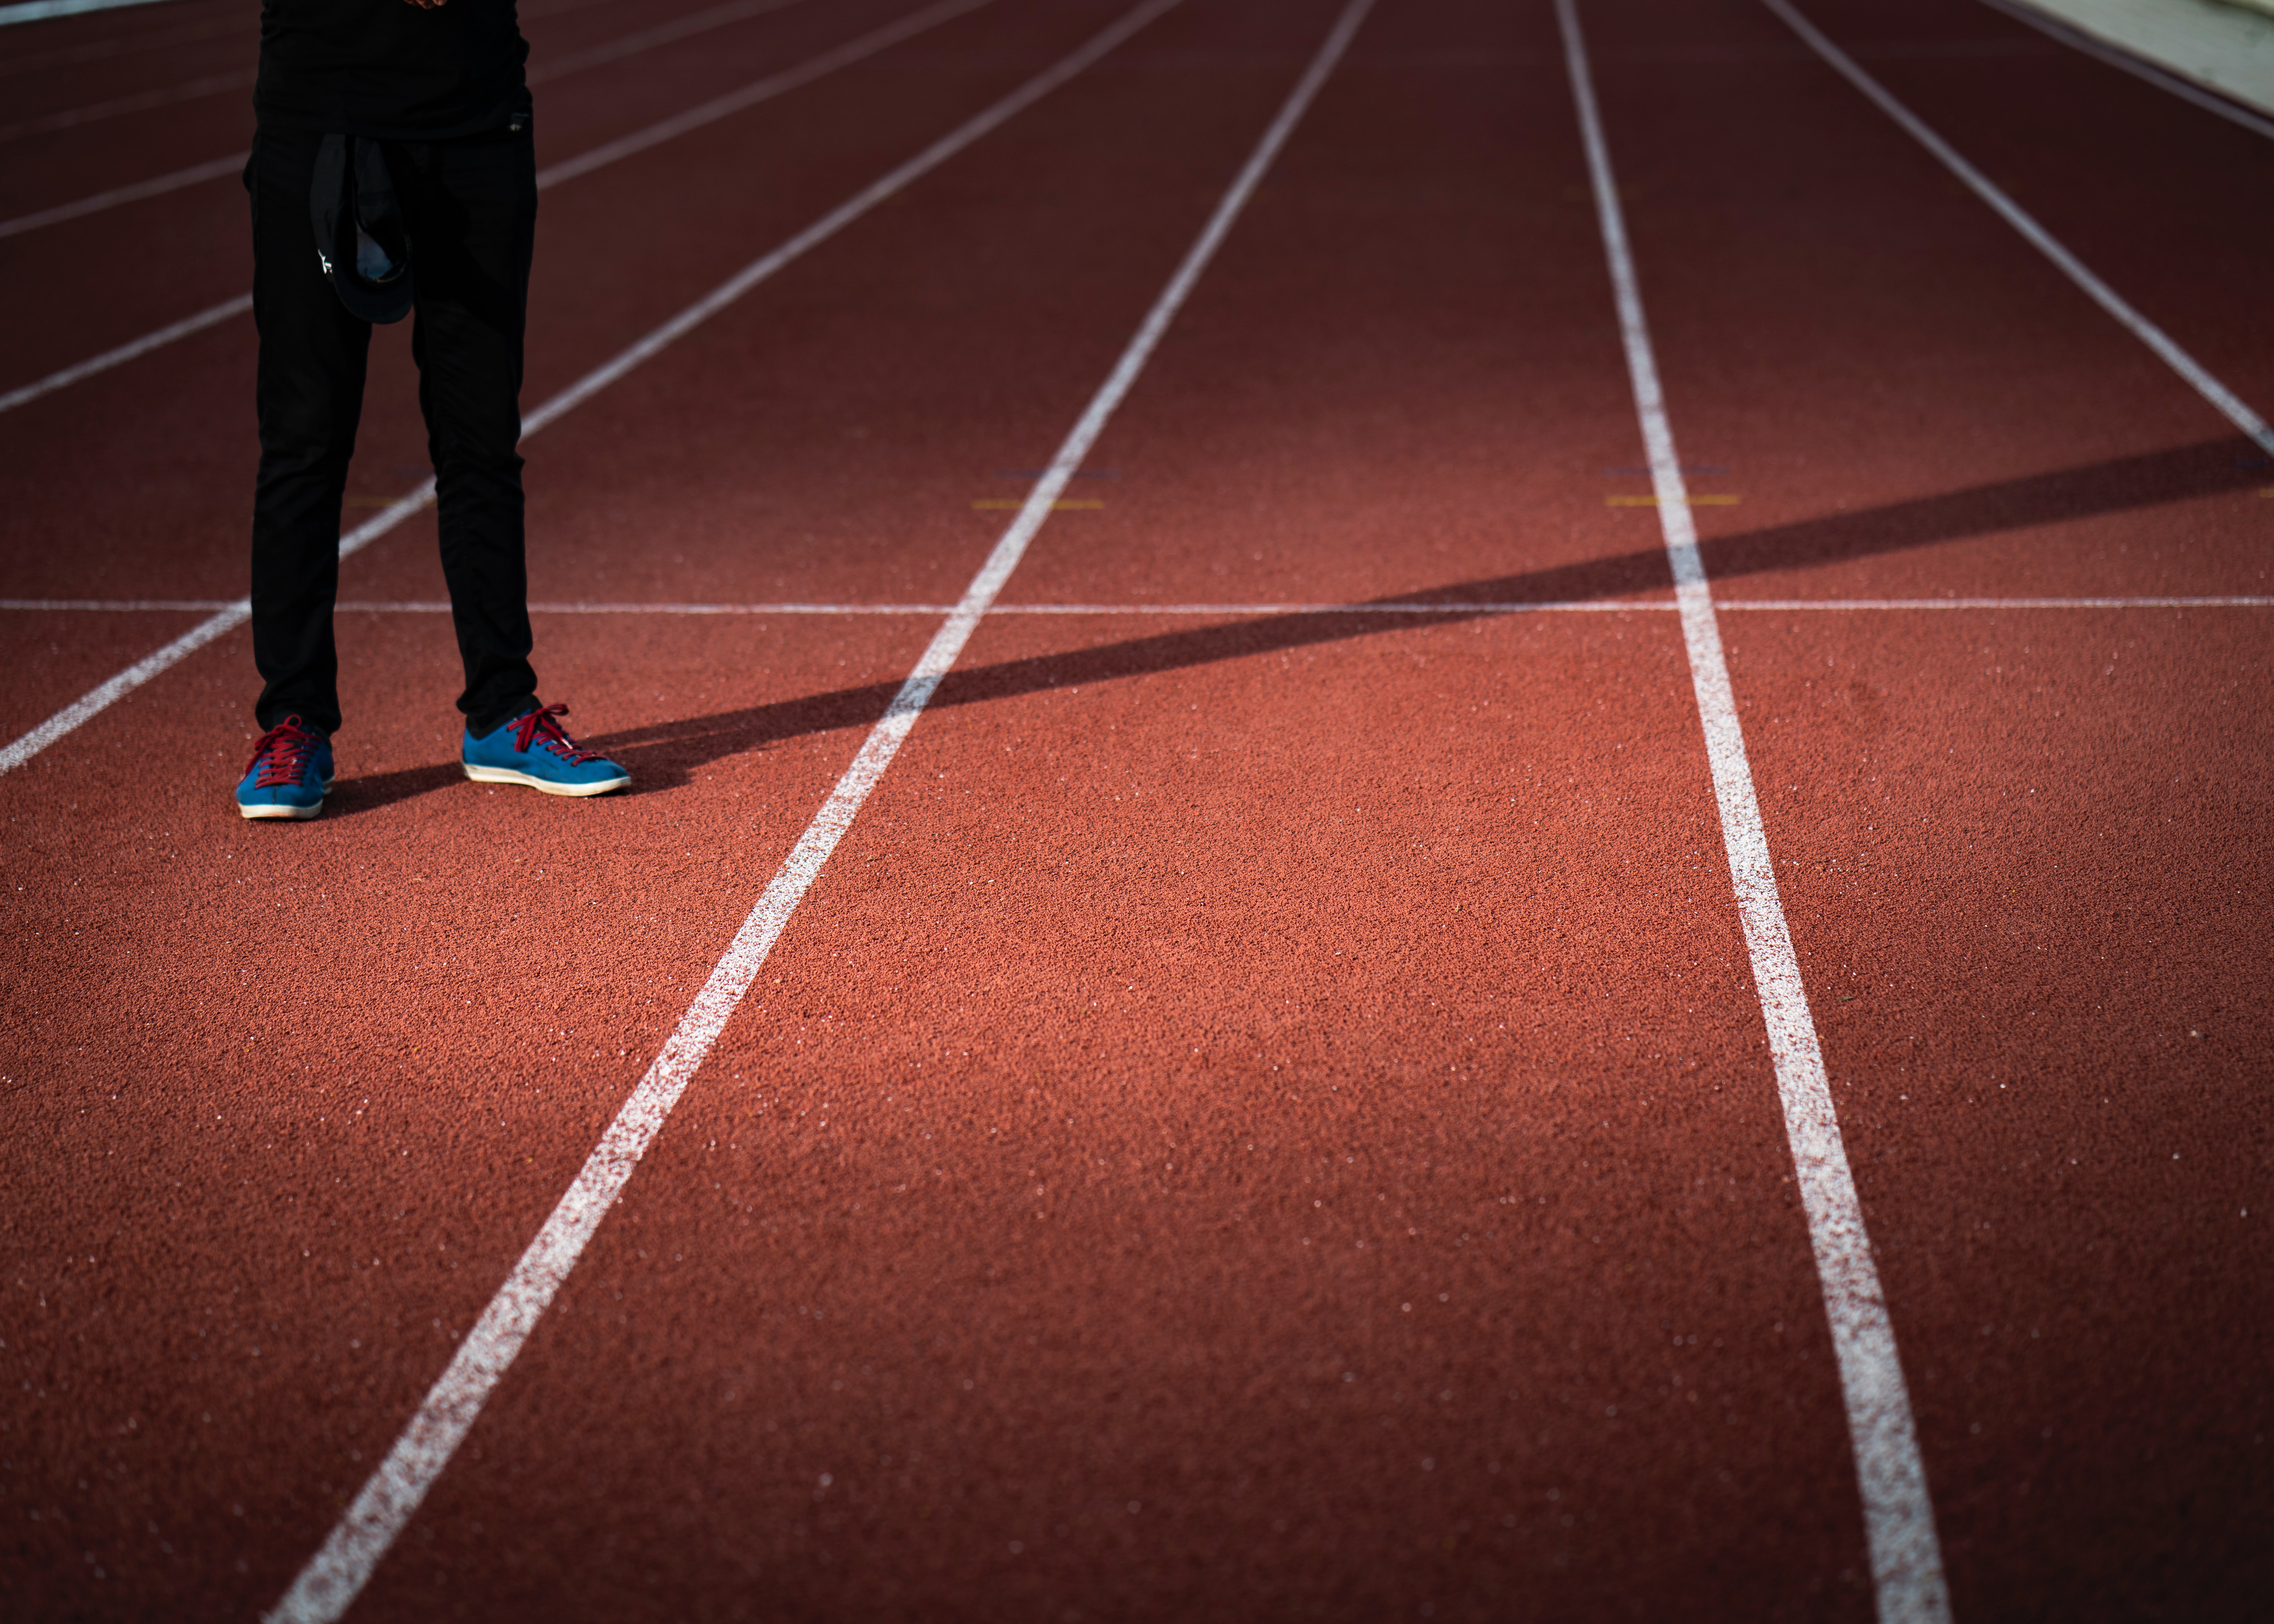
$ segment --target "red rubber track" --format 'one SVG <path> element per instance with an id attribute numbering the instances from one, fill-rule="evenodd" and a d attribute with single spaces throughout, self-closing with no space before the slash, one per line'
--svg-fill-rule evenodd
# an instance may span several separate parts
<path id="1" fill-rule="evenodd" d="M 1581 602 L 1586 612 L 992 617 L 920 722 L 550 1312 L 352 1618 L 1868 1618 L 1872 1598 L 1848 1433 L 1653 514 L 1606 503 L 1648 490 L 1553 11 L 1473 0 L 1382 0 L 1088 462 L 1007 590 L 1005 605 Z M 0 1207 L 0 1612 L 12 1618 L 251 1618 L 275 1602 L 440 1372 L 894 692 L 936 616 L 539 616 L 544 690 L 636 776 L 630 795 L 568 804 L 460 780 L 446 616 L 343 614 L 342 782 L 317 823 L 251 827 L 227 804 L 254 692 L 245 634 L 226 635 L 5 777 L 0 1082 L 18 1170 Z M 2274 1590 L 2266 1443 L 2269 610 L 1724 609 L 1721 622 L 1769 836 L 1909 1383 L 1957 1618 L 2248 1619 Z M 2255 450 L 1756 5 L 1586 0 L 1598 87 L 1683 458 L 1713 579 L 1721 601 L 2261 595 L 2273 506 Z M 545 602 L 949 604 L 1058 442 L 1322 37 L 1335 8 L 1278 0 L 1190 0 L 1095 68 L 529 442 L 533 594 Z M 2262 412 L 2269 408 L 2267 143 L 1981 9 L 1809 0 L 1808 13 Z M 1093 0 L 1005 0 L 860 67 L 546 194 L 527 400 L 540 401 L 1118 15 Z M 0 596 L 234 598 L 252 468 L 249 325 L 240 321 L 0 417 Z M 0 244 L 0 282 L 57 293 L 59 365 L 242 286 L 241 195 L 226 184 Z M 547 158 L 564 156 L 898 15 L 867 4 L 800 8 L 539 92 Z M 10 738 L 192 623 L 187 614 L 0 611 Z M 239 257 L 230 279 L 105 326 L 96 223 L 126 239 L 175 210 Z M 380 340 L 351 494 L 391 499 L 424 473 L 404 332 Z M 439 598 L 428 516 L 348 562 L 350 600 Z M 208 15 L 197 3 L 10 31 L 0 49 L 56 49 Z M 581 44 L 670 12 L 614 1 L 531 24 Z M 156 173 L 124 125 L 77 132 L 87 168 Z"/>
<path id="2" fill-rule="evenodd" d="M 2255 1534 L 2274 1497 L 2261 1359 L 2270 1065 L 2266 814 L 2268 632 L 2248 612 L 1735 616 L 1724 620 L 1757 778 L 1911 1382 L 1960 1617 L 2251 1617 L 2274 1592 L 2274 1564 Z M 1706 71 L 1668 49 L 1600 69 L 1627 184 L 1647 190 L 1633 217 L 1674 410 L 1691 456 L 1728 464 L 1744 506 L 1700 514 L 1708 565 L 1730 597 L 2264 594 L 2274 515 L 2265 458 L 1861 100 L 1807 58 L 1773 17 L 1715 13 L 1713 41 L 1736 59 Z M 1939 63 L 1901 41 L 2031 44 L 2028 32 L 1983 9 L 1811 6 L 1876 74 L 2248 400 L 2274 400 L 2268 318 L 2210 291 L 2236 264 L 2269 262 L 2274 148 L 2114 71 L 2062 50 Z"/>

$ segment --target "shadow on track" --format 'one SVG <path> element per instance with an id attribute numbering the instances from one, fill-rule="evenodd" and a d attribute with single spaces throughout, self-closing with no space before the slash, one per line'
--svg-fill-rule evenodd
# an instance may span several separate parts
<path id="1" fill-rule="evenodd" d="M 1817 568 L 2008 530 L 2093 517 L 2255 486 L 2266 480 L 2264 459 L 2252 442 L 2235 437 L 1701 541 L 1708 577 L 1718 584 L 1756 573 Z M 1193 667 L 1389 632 L 1521 613 L 1523 605 L 1610 601 L 1670 591 L 1672 582 L 1662 545 L 1599 560 L 1443 586 L 1330 611 L 1291 613 L 1138 637 L 1085 649 L 957 670 L 940 685 L 930 708 L 969 704 Z M 874 725 L 901 686 L 896 680 L 627 730 L 584 741 L 631 770 L 636 794 L 675 786 L 700 765 L 796 737 Z M 327 816 L 368 811 L 463 780 L 453 764 L 340 781 Z M 1375 605 L 1442 605 L 1443 613 L 1419 616 Z"/>

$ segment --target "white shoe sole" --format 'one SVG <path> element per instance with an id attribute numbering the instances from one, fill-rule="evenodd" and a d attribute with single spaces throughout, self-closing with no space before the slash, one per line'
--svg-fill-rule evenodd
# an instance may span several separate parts
<path id="1" fill-rule="evenodd" d="M 532 788 L 547 794 L 582 798 L 605 793 L 627 786 L 630 781 L 629 775 L 586 784 L 565 784 L 549 781 L 513 770 L 462 763 L 463 771 L 468 778 L 478 782 L 517 785 Z"/>
<path id="2" fill-rule="evenodd" d="M 239 801 L 238 808 L 242 818 L 257 821 L 277 820 L 305 821 L 315 818 L 322 811 L 323 802 L 320 799 L 315 806 L 305 808 L 296 808 L 275 804 L 257 804 L 250 807 Z M 328 797 L 336 778 L 324 781 L 324 793 Z"/>

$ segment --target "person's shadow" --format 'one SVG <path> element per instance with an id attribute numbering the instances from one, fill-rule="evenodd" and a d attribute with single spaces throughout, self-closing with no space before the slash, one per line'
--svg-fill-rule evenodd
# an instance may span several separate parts
<path id="1" fill-rule="evenodd" d="M 2128 511 L 2264 483 L 2274 467 L 2251 441 L 2233 437 L 1720 538 L 1699 546 L 1709 580 L 1718 583 L 1764 572 L 1818 567 L 2007 530 Z M 1664 548 L 1657 545 L 1603 559 L 1437 587 L 1342 609 L 1271 614 L 1224 625 L 1156 634 L 1065 652 L 953 671 L 929 701 L 931 707 L 968 704 L 1262 655 L 1415 627 L 1518 613 L 1526 605 L 1609 600 L 1672 590 Z M 799 736 L 874 725 L 901 688 L 894 680 L 621 731 L 584 741 L 630 769 L 636 794 L 681 785 L 701 765 Z M 463 781 L 455 763 L 338 781 L 327 812 L 365 812 Z M 1409 612 L 1413 605 L 1438 608 L 1426 618 Z"/>

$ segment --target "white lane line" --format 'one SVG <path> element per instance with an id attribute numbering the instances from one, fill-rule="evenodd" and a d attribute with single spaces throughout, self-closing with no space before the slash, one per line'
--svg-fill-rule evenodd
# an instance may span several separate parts
<path id="1" fill-rule="evenodd" d="M 1376 614 L 1446 615 L 1518 615 L 1529 613 L 1622 613 L 1634 612 L 1680 612 L 1681 604 L 1661 600 L 1613 599 L 1444 603 L 1383 602 L 1128 605 L 998 605 L 993 614 L 1127 616 L 1319 615 Z M 1931 599 L 1715 600 L 1721 610 L 1776 611 L 1856 611 L 2274 607 L 2274 597 L 2229 597 L 1937 598 Z"/>
<path id="2" fill-rule="evenodd" d="M 250 619 L 250 598 L 227 604 L 199 625 L 118 673 L 0 749 L 0 775 L 11 772 L 126 695 Z M 345 559 L 402 522 L 433 499 L 434 483 L 431 478 L 340 539 L 339 556 Z"/>
<path id="3" fill-rule="evenodd" d="M 1193 617 L 1379 614 L 1434 616 L 1680 612 L 1678 601 L 1609 599 L 1414 603 L 1382 602 L 1164 604 L 997 604 L 990 616 Z M 1764 612 L 1867 612 L 2044 610 L 2114 610 L 2274 607 L 2274 596 L 2172 596 L 2168 597 L 2042 597 L 1873 599 L 1715 599 L 1716 610 Z M 531 602 L 532 614 L 696 616 L 939 616 L 953 611 L 950 605 L 795 602 L 748 603 Z M 204 599 L 0 599 L 0 611 L 40 612 L 186 613 L 230 608 L 229 601 Z M 335 605 L 339 613 L 448 613 L 447 600 L 342 600 Z"/>
<path id="4" fill-rule="evenodd" d="M 777 272 L 1059 86 L 1180 1 L 1148 0 L 1103 33 L 880 179 L 614 357 L 549 400 L 525 420 L 524 433 L 533 432 L 610 384 Z M 992 0 L 951 0 L 921 15 L 938 21 Z"/>
<path id="5" fill-rule="evenodd" d="M 729 4 L 628 34 L 578 52 L 543 59 L 527 70 L 526 81 L 531 86 L 745 20 L 805 4 L 807 0 L 734 0 Z M 256 75 L 251 71 L 239 71 L 193 79 L 0 125 L 0 142 L 62 131 L 114 117 L 200 99 L 252 85 Z"/>
<path id="6" fill-rule="evenodd" d="M 0 5 L 0 26 L 4 26 L 113 9 L 161 3 L 161 0 L 17 0 L 14 4 Z"/>
<path id="7" fill-rule="evenodd" d="M 1052 510 L 1052 504 L 1089 452 L 1374 2 L 1352 0 L 1037 484 L 757 904 L 659 1055 L 392 1448 L 326 1541 L 267 1619 L 267 1624 L 329 1624 L 350 1605 L 459 1446 L 709 1053 L 811 885 Z"/>
<path id="8" fill-rule="evenodd" d="M 751 108 L 990 4 L 994 0 L 943 0 L 910 16 L 882 26 L 793 68 L 768 77 L 539 172 L 538 182 L 540 190 L 591 171 Z"/>
<path id="9" fill-rule="evenodd" d="M 994 0 L 945 0 L 935 5 L 710 102 L 539 172 L 536 181 L 540 191 L 798 88 L 828 73 L 990 4 Z M 251 294 L 245 294 L 1 395 L 2 413 L 252 309 Z M 242 167 L 250 154 L 243 154 L 168 177 L 165 190 Z M 84 200 L 102 207 L 132 199 L 123 194 L 104 194 L 102 199 Z M 8 227 L 23 222 L 0 222 L 0 237 L 9 234 Z M 52 223 L 41 216 L 26 216 L 25 222 Z"/>
<path id="10" fill-rule="evenodd" d="M 12 598 L 0 600 L 0 610 L 39 613 L 68 612 L 146 613 L 200 613 L 229 609 L 236 600 L 192 599 L 51 599 Z"/>
<path id="11" fill-rule="evenodd" d="M 0 395 L 0 413 L 128 362 L 140 356 L 252 310 L 252 298 L 249 293 L 230 298 L 193 315 Z"/>
<path id="12" fill-rule="evenodd" d="M 2169 597 L 2041 597 L 1891 599 L 1760 600 L 1715 599 L 1717 609 L 1773 612 L 1806 611 L 2037 610 L 2099 610 L 2274 607 L 2274 596 L 2172 596 Z"/>
<path id="13" fill-rule="evenodd" d="M 1193 617 L 1374 614 L 1426 616 L 1440 615 L 1518 614 L 1532 613 L 1619 613 L 1637 609 L 1672 609 L 1672 604 L 1633 600 L 1431 603 L 1291 603 L 1089 605 L 1025 604 L 998 606 L 994 613 L 1010 615 L 1136 617 L 1153 616 Z"/>
<path id="14" fill-rule="evenodd" d="M 624 35 L 577 52 L 543 59 L 528 69 L 525 80 L 531 86 L 737 22 L 764 16 L 802 4 L 807 0 L 735 0 L 728 4 Z"/>
<path id="15" fill-rule="evenodd" d="M 1984 0 L 1991 6 L 2064 44 L 2144 80 L 2163 90 L 2261 135 L 2274 139 L 2274 121 L 2067 23 L 2021 0 Z"/>
<path id="16" fill-rule="evenodd" d="M 0 240 L 241 171 L 250 154 L 241 152 L 12 219 L 0 221 Z"/>
<path id="17" fill-rule="evenodd" d="M 104 682 L 0 750 L 0 774 L 13 770 L 116 701 L 207 643 L 230 631 L 249 617 L 249 602 L 239 602 L 214 615 L 196 628 Z"/>
<path id="18" fill-rule="evenodd" d="M 206 97 L 252 85 L 256 75 L 249 70 L 211 76 L 0 125 L 0 141 L 12 140 L 36 134 L 54 132 L 117 117 Z"/>
<path id="19" fill-rule="evenodd" d="M 621 377 L 793 262 L 1072 78 L 1181 0 L 1148 0 L 1095 38 L 876 182 L 598 368 L 551 397 L 523 419 L 523 437 L 535 433 Z M 57 713 L 0 751 L 0 775 L 11 771 L 131 691 L 250 617 L 250 603 L 242 599 Z M 339 554 L 343 560 L 433 500 L 435 486 L 431 477 L 342 538 Z"/>
<path id="20" fill-rule="evenodd" d="M 203 622 L 109 679 L 0 750 L 0 775 L 13 771 L 129 693 L 250 619 L 250 598 L 243 598 L 225 605 Z M 422 487 L 398 500 L 341 540 L 340 555 L 344 559 L 431 500 L 434 484 L 430 478 Z"/>
<path id="21" fill-rule="evenodd" d="M 1555 0 L 1641 432 L 1648 454 L 1733 883 L 1768 1036 L 1781 1106 L 1841 1380 L 1881 1624 L 1947 1624 L 1949 1605 L 1933 1512 L 1898 1350 L 1844 1147 L 1817 1034 L 1778 891 L 1712 598 L 1698 545 L 1573 0 Z"/>
<path id="22" fill-rule="evenodd" d="M 1906 132 L 2102 308 L 2150 350 L 2215 409 L 2269 454 L 2274 455 L 2274 428 L 2168 335 L 2117 293 L 2011 198 L 1889 93 L 1786 0 L 1763 0 L 1763 4 L 1797 34 L 1822 58 Z"/>
<path id="23" fill-rule="evenodd" d="M 55 67 L 143 51 L 172 49 L 186 43 L 245 31 L 248 19 L 241 13 L 187 25 L 168 31 L 120 40 L 101 40 L 0 60 L 0 79 L 48 71 Z"/>

